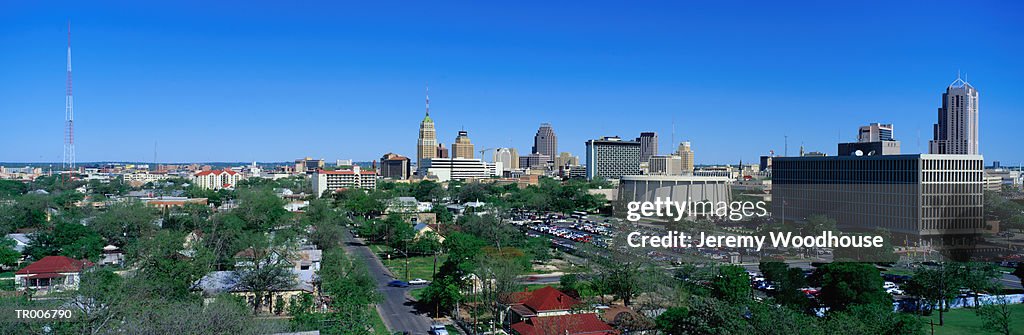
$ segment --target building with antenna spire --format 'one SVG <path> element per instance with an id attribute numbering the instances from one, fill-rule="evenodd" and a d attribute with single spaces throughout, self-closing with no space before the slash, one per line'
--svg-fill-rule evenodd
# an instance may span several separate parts
<path id="1" fill-rule="evenodd" d="M 429 86 L 427 86 L 426 93 L 425 116 L 421 122 L 418 135 L 417 152 L 417 166 L 423 166 L 425 161 L 437 157 L 438 151 L 438 145 L 436 137 L 436 132 L 434 123 L 430 116 L 429 101 Z"/>
<path id="2" fill-rule="evenodd" d="M 938 110 L 938 119 L 933 128 L 933 139 L 929 143 L 929 152 L 933 154 L 962 154 L 975 155 L 979 154 L 978 135 L 978 106 L 979 94 L 977 90 L 962 78 L 959 73 L 957 79 L 948 86 L 942 97 L 942 105 Z"/>

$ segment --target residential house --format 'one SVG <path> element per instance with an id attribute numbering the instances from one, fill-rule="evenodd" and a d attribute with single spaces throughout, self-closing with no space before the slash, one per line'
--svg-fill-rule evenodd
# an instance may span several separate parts
<path id="1" fill-rule="evenodd" d="M 606 323 L 598 318 L 596 314 L 590 313 L 583 314 L 571 314 L 543 317 L 531 317 L 523 321 L 511 325 L 512 332 L 516 335 L 616 335 L 621 333 Z"/>
<path id="2" fill-rule="evenodd" d="M 510 321 L 513 323 L 529 319 L 535 317 L 545 317 L 571 314 L 573 306 L 580 304 L 580 301 L 550 286 L 545 287 L 532 291 L 525 291 L 515 292 L 510 295 L 508 300 L 515 301 L 508 306 L 512 313 Z"/>
<path id="3" fill-rule="evenodd" d="M 241 285 L 244 272 L 236 271 L 212 271 L 193 284 L 192 290 L 203 295 L 204 303 L 211 303 L 218 294 L 230 294 L 244 298 L 251 307 L 255 305 L 256 294 L 248 290 Z M 303 281 L 296 274 L 296 279 L 291 287 L 282 290 L 266 293 L 263 299 L 259 313 L 276 313 L 276 311 L 286 311 L 293 298 L 305 293 L 314 294 L 315 288 L 310 284 Z M 278 305 L 279 301 L 284 303 L 283 307 Z"/>
<path id="4" fill-rule="evenodd" d="M 417 239 L 423 236 L 428 233 L 433 233 L 437 238 L 438 242 L 443 243 L 446 239 L 438 233 L 430 224 L 424 223 L 417 223 L 413 228 L 415 232 L 414 238 Z"/>
<path id="5" fill-rule="evenodd" d="M 39 292 L 36 294 L 44 294 L 48 292 L 55 292 L 67 290 L 74 290 L 78 288 L 80 275 L 83 270 L 94 265 L 89 260 L 78 260 L 63 256 L 47 256 L 39 260 L 28 265 L 15 273 L 15 281 L 18 290 L 26 290 L 30 289 Z"/>

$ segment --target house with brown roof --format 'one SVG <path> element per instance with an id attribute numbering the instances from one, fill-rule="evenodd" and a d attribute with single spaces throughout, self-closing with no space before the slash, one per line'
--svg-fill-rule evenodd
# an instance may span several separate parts
<path id="1" fill-rule="evenodd" d="M 508 300 L 516 301 L 508 306 L 512 313 L 511 322 L 513 323 L 535 317 L 545 317 L 570 314 L 573 306 L 580 304 L 580 301 L 550 286 L 545 287 L 532 291 L 525 291 L 515 292 L 510 295 Z"/>
<path id="2" fill-rule="evenodd" d="M 603 321 L 598 318 L 596 314 L 592 313 L 585 313 L 581 314 L 571 314 L 543 317 L 532 317 L 520 322 L 511 325 L 512 332 L 516 335 L 618 335 L 619 332 Z"/>
<path id="3" fill-rule="evenodd" d="M 66 290 L 74 290 L 78 288 L 80 275 L 83 270 L 93 265 L 93 263 L 87 260 L 78 260 L 63 256 L 47 256 L 23 268 L 15 273 L 15 280 L 18 290 L 34 290 L 41 294 Z"/>

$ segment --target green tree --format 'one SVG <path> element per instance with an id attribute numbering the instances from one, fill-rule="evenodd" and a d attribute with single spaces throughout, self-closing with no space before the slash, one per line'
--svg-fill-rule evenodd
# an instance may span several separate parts
<path id="1" fill-rule="evenodd" d="M 435 317 L 440 317 L 441 313 L 447 313 L 453 310 L 458 303 L 463 299 L 459 284 L 457 280 L 450 276 L 444 276 L 437 279 L 424 289 L 420 301 L 434 310 Z"/>
<path id="2" fill-rule="evenodd" d="M 807 297 L 804 292 L 799 289 L 809 286 L 802 270 L 798 268 L 790 268 L 786 271 L 784 279 L 778 282 L 778 289 L 774 296 L 777 302 L 782 305 L 798 311 L 805 311 L 811 307 L 811 301 Z"/>
<path id="3" fill-rule="evenodd" d="M 761 303 L 754 303 L 749 305 L 749 322 L 755 334 L 772 334 L 785 335 L 794 334 L 811 335 L 826 334 L 817 318 L 813 316 L 798 312 L 792 309 Z"/>
<path id="4" fill-rule="evenodd" d="M 983 329 L 1005 335 L 1011 335 L 1011 322 L 1014 320 L 1012 310 L 1005 296 L 1000 296 L 995 302 L 983 305 L 976 310 L 976 315 L 984 320 Z"/>
<path id="5" fill-rule="evenodd" d="M 691 296 L 686 302 L 686 314 L 676 312 L 671 315 L 672 319 L 663 320 L 671 334 L 699 334 L 703 335 L 722 334 L 747 334 L 752 333 L 753 329 L 744 317 L 745 311 L 740 307 L 714 298 L 698 296 Z M 666 329 L 659 326 L 659 329 Z"/>
<path id="6" fill-rule="evenodd" d="M 380 297 L 376 290 L 376 282 L 370 275 L 361 261 L 351 259 L 345 255 L 343 249 L 335 248 L 325 252 L 321 269 L 318 273 L 322 281 L 322 290 L 331 297 L 330 314 L 326 317 L 331 321 L 326 323 L 328 333 L 353 334 L 368 334 L 373 331 L 366 322 L 372 310 L 368 307 L 378 302 Z M 326 331 L 322 327 L 320 331 Z"/>
<path id="7" fill-rule="evenodd" d="M 878 334 L 911 335 L 922 334 L 924 325 L 921 319 L 909 314 L 894 312 L 891 305 L 883 304 L 862 304 L 851 306 L 847 310 L 829 315 L 825 327 L 828 334 Z"/>
<path id="8" fill-rule="evenodd" d="M 130 247 L 128 254 L 133 256 L 128 260 L 135 268 L 134 276 L 138 279 L 135 289 L 137 294 L 166 299 L 187 300 L 191 294 L 190 289 L 193 284 L 212 269 L 213 256 L 205 247 L 200 247 L 192 253 L 190 258 L 184 257 L 180 252 L 184 243 L 184 233 L 162 230 L 151 237 L 140 241 Z"/>
<path id="9" fill-rule="evenodd" d="M 11 180 L 0 180 L 0 198 L 10 198 L 16 196 L 22 195 L 28 191 L 28 186 L 24 183 L 19 181 Z"/>
<path id="10" fill-rule="evenodd" d="M 62 255 L 77 259 L 97 259 L 104 245 L 102 237 L 90 228 L 85 226 L 73 223 L 57 222 L 53 229 L 37 232 L 31 236 L 31 241 L 23 252 L 35 260 L 52 255 Z"/>
<path id="11" fill-rule="evenodd" d="M 745 301 L 750 298 L 750 282 L 747 274 L 743 267 L 732 265 L 726 265 L 719 267 L 719 274 L 711 283 L 712 292 L 713 296 L 731 303 L 737 303 Z"/>
<path id="12" fill-rule="evenodd" d="M 120 247 L 124 247 L 144 236 L 149 236 L 159 228 L 154 222 L 157 218 L 153 209 L 138 201 L 118 203 L 108 207 L 106 211 L 97 216 L 89 222 L 89 226 L 106 239 L 109 243 Z"/>
<path id="13" fill-rule="evenodd" d="M 937 267 L 922 266 L 915 270 L 906 286 L 906 290 L 909 295 L 915 296 L 937 307 L 939 314 L 940 325 L 944 325 L 944 313 L 948 310 L 950 301 L 958 295 L 962 282 L 963 277 L 959 275 L 959 267 L 951 263 L 944 263 Z"/>
<path id="14" fill-rule="evenodd" d="M 15 266 L 21 257 L 20 253 L 14 250 L 16 243 L 14 240 L 4 237 L 6 238 L 0 238 L 0 265 L 9 266 Z"/>
<path id="15" fill-rule="evenodd" d="M 891 304 L 891 297 L 882 288 L 883 281 L 877 268 L 867 263 L 857 263 L 837 262 L 826 264 L 817 268 L 811 278 L 811 282 L 821 287 L 819 299 L 823 305 L 829 307 L 831 311 L 842 311 L 854 305 L 867 304 Z"/>
<path id="16" fill-rule="evenodd" d="M 785 279 L 787 271 L 789 267 L 785 263 L 776 261 L 763 261 L 759 263 L 759 269 L 766 281 L 777 283 Z"/>
<path id="17" fill-rule="evenodd" d="M 689 310 L 684 307 L 671 307 L 661 314 L 655 319 L 655 326 L 657 330 L 667 335 L 681 335 L 688 334 L 688 330 L 686 326 L 687 320 L 689 316 Z"/>
<path id="18" fill-rule="evenodd" d="M 961 270 L 962 286 L 970 290 L 974 299 L 974 306 L 980 306 L 979 299 L 980 292 L 998 290 L 1000 286 L 995 280 L 1002 274 L 998 271 L 998 267 L 995 263 L 981 262 L 968 262 L 962 264 Z"/>
<path id="19" fill-rule="evenodd" d="M 265 232 L 274 230 L 280 225 L 284 224 L 291 214 L 284 208 L 285 202 L 280 198 L 269 188 L 259 188 L 257 189 L 251 189 L 239 190 L 238 194 L 239 206 L 231 211 L 234 213 L 246 223 L 245 230 Z"/>
<path id="20" fill-rule="evenodd" d="M 32 194 L 27 194 L 13 198 L 14 203 L 10 204 L 0 204 L 0 228 L 4 234 L 9 233 L 22 228 L 40 228 L 46 226 L 48 219 L 47 210 L 56 206 L 52 197 L 46 195 Z"/>

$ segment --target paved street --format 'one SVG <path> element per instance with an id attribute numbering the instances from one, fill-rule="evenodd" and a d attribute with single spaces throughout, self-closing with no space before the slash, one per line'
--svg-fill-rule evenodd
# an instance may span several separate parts
<path id="1" fill-rule="evenodd" d="M 362 259 L 366 265 L 371 275 L 378 282 L 378 290 L 382 296 L 382 300 L 377 306 L 383 320 L 391 332 L 402 332 L 406 331 L 412 334 L 427 334 L 431 322 L 426 313 L 417 310 L 413 301 L 408 296 L 409 288 L 388 287 L 387 283 L 393 279 L 385 267 L 366 245 L 359 239 L 353 238 L 350 234 L 346 234 L 345 243 L 345 248 L 348 255 Z"/>

